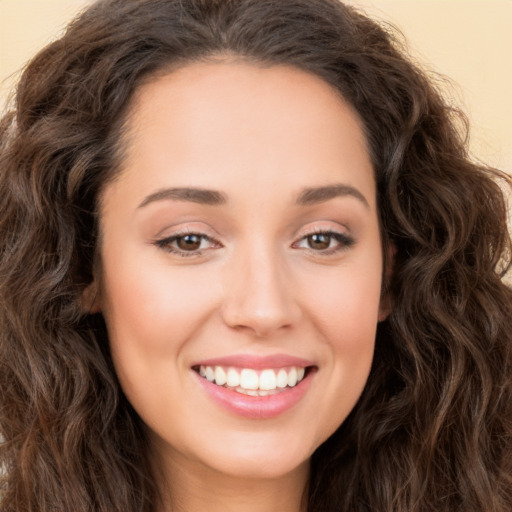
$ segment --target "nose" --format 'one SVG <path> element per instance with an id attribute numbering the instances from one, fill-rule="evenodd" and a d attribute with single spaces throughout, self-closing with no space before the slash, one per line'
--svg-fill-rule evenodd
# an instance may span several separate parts
<path id="1" fill-rule="evenodd" d="M 299 305 L 296 300 L 292 280 L 284 264 L 277 255 L 268 250 L 255 252 L 250 255 L 241 255 L 237 260 L 232 262 L 227 273 L 222 312 L 224 322 L 232 328 L 247 331 L 258 337 L 266 337 L 279 330 L 291 327 L 298 322 L 301 312 Z"/>

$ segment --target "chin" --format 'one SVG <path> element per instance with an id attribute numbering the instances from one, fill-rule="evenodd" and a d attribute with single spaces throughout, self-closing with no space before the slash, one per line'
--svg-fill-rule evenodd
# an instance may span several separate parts
<path id="1" fill-rule="evenodd" d="M 302 439 L 298 432 L 274 432 L 268 431 L 239 432 L 226 435 L 224 442 L 212 439 L 202 450 L 196 452 L 203 466 L 208 467 L 216 472 L 227 476 L 252 480 L 271 479 L 280 478 L 298 471 L 308 471 L 310 458 L 317 443 L 312 443 Z"/>

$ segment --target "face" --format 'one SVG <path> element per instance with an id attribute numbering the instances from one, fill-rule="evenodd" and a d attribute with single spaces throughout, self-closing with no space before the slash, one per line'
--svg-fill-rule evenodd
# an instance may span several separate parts
<path id="1" fill-rule="evenodd" d="M 163 460 L 231 475 L 265 478 L 288 474 L 306 466 L 313 451 L 337 429 L 355 405 L 367 380 L 373 356 L 376 327 L 381 310 L 382 255 L 373 172 L 359 118 L 331 87 L 315 76 L 289 67 L 262 67 L 240 62 L 191 64 L 141 87 L 134 100 L 128 122 L 127 151 L 119 177 L 105 187 L 101 199 L 101 275 L 97 302 L 106 320 L 115 368 L 126 396 L 146 424 L 151 442 Z"/>

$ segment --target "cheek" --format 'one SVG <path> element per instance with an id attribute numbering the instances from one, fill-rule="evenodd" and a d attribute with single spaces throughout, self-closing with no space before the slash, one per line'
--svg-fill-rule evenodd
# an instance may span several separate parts
<path id="1" fill-rule="evenodd" d="M 326 349 L 324 364 L 332 370 L 333 395 L 339 394 L 339 389 L 344 389 L 346 396 L 350 395 L 357 399 L 365 384 L 372 364 L 379 311 L 381 288 L 381 267 L 379 258 L 360 265 L 348 265 L 333 269 L 321 279 L 318 275 L 308 288 L 313 291 L 308 295 L 310 320 Z"/>
<path id="2" fill-rule="evenodd" d="M 191 272 L 177 271 L 168 265 L 156 265 L 154 260 L 150 263 L 139 257 L 136 263 L 126 256 L 112 254 L 105 262 L 103 275 L 107 276 L 102 287 L 103 309 L 108 331 L 112 358 L 121 387 L 129 400 L 147 424 L 157 428 L 160 423 L 170 424 L 174 415 L 179 413 L 183 405 L 176 397 L 184 394 L 184 375 L 189 368 L 182 364 L 188 342 L 197 336 L 197 332 L 215 309 L 216 287 L 210 278 L 209 287 L 204 286 L 204 272 L 198 267 Z"/>
<path id="3" fill-rule="evenodd" d="M 323 274 L 317 274 L 306 286 L 309 291 L 309 307 L 322 331 L 328 330 L 329 338 L 343 339 L 345 344 L 358 346 L 361 340 L 371 338 L 375 331 L 379 313 L 381 290 L 381 269 L 380 260 L 368 261 L 368 265 L 363 261 L 358 265 L 342 265 L 338 268 L 333 268 Z"/>
<path id="4" fill-rule="evenodd" d="M 205 278 L 205 271 L 198 267 L 185 271 L 179 271 L 165 263 L 165 254 L 155 265 L 155 258 L 127 258 L 125 250 L 124 255 L 111 253 L 104 260 L 104 280 L 102 288 L 102 307 L 108 329 L 113 358 L 128 368 L 144 365 L 147 372 L 152 373 L 152 366 L 162 364 L 171 357 L 176 358 L 180 353 L 182 347 L 193 335 L 215 308 L 216 294 L 216 286 L 209 273 L 209 286 L 204 286 Z"/>

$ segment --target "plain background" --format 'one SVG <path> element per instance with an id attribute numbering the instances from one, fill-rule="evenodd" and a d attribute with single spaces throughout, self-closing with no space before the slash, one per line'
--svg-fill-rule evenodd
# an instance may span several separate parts
<path id="1" fill-rule="evenodd" d="M 470 118 L 472 126 L 470 143 L 472 152 L 476 158 L 512 173 L 512 0 L 347 0 L 352 4 L 363 9 L 372 16 L 391 23 L 400 28 L 407 40 L 410 52 L 419 63 L 429 70 L 435 70 L 452 79 L 452 84 L 445 89 L 455 104 L 460 105 Z M 43 46 L 58 36 L 70 19 L 88 4 L 91 0 L 0 0 L 0 108 L 4 108 L 19 72 L 27 61 Z"/>

